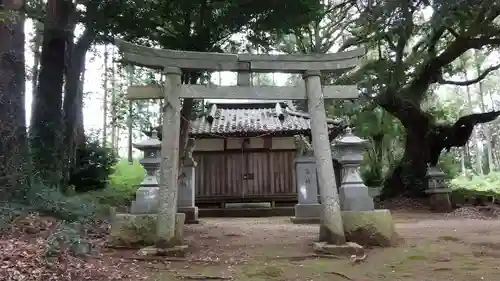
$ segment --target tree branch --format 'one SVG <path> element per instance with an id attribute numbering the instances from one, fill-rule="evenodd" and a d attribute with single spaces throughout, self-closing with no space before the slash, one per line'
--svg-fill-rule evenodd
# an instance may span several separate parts
<path id="1" fill-rule="evenodd" d="M 480 75 L 478 75 L 475 79 L 464 81 L 456 81 L 446 80 L 441 77 L 438 79 L 438 83 L 441 84 L 445 84 L 461 86 L 466 86 L 474 84 L 479 82 L 485 78 L 492 72 L 497 70 L 500 69 L 500 64 L 486 68 Z"/>

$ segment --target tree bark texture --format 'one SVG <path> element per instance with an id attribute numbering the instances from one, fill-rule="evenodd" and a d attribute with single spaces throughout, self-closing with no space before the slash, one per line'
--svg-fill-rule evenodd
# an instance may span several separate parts
<path id="1" fill-rule="evenodd" d="M 428 186 L 428 183 L 426 178 L 428 158 L 428 154 L 431 148 L 431 138 L 428 131 L 429 126 L 425 126 L 407 128 L 406 131 L 405 150 L 402 158 L 394 168 L 391 175 L 387 179 L 384 184 L 382 198 L 388 198 L 402 195 L 412 197 L 418 197 L 423 195 Z"/>
<path id="2" fill-rule="evenodd" d="M 65 67 L 65 57 L 67 49 L 68 38 L 73 38 L 69 24 L 69 18 L 74 8 L 73 2 L 66 0 L 49 0 L 47 4 L 47 11 L 44 24 L 44 28 L 38 87 L 36 94 L 33 98 L 31 129 L 30 135 L 31 147 L 31 151 L 33 159 L 33 166 L 36 178 L 49 186 L 59 186 L 63 175 L 63 164 L 62 153 L 63 141 L 62 118 L 62 90 Z"/>
<path id="3" fill-rule="evenodd" d="M 24 28 L 25 18 L 24 14 L 11 9 L 19 9 L 13 1 L 3 1 L 4 8 L 13 14 L 0 22 L 0 201 L 8 201 L 21 191 L 27 183 L 27 170 L 29 163 L 26 129 L 25 108 L 25 62 L 24 45 L 25 39 Z"/>
<path id="4" fill-rule="evenodd" d="M 78 161 L 76 153 L 79 147 L 85 145 L 85 138 L 83 126 L 83 83 L 82 78 L 85 71 L 86 60 L 86 54 L 94 39 L 93 33 L 86 29 L 83 34 L 79 39 L 76 44 L 69 43 L 68 45 L 67 68 L 65 74 L 63 109 L 64 139 L 63 163 L 64 175 L 64 182 L 68 181 L 70 172 Z M 71 41 L 74 39 L 71 36 Z"/>

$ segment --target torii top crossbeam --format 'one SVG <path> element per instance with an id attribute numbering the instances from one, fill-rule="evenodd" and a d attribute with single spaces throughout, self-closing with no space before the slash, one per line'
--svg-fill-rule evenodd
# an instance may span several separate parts
<path id="1" fill-rule="evenodd" d="M 156 69 L 173 66 L 188 70 L 231 71 L 266 72 L 302 73 L 306 70 L 312 71 L 333 72 L 344 72 L 355 67 L 359 64 L 359 58 L 365 54 L 365 49 L 361 48 L 351 51 L 329 54 L 313 54 L 265 55 L 243 54 L 236 54 L 205 52 L 179 51 L 175 50 L 151 48 L 134 44 L 123 40 L 114 40 L 122 53 L 125 61 L 137 65 Z"/>

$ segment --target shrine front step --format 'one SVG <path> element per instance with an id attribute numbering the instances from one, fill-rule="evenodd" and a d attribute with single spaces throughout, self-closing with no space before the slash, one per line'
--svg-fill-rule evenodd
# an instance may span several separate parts
<path id="1" fill-rule="evenodd" d="M 262 208 L 207 208 L 199 208 L 199 217 L 263 217 L 286 216 L 294 216 L 294 207 L 288 207 Z"/>
<path id="2" fill-rule="evenodd" d="M 199 211 L 198 207 L 194 206 L 195 207 L 178 207 L 178 213 L 182 213 L 185 214 L 185 224 L 198 224 L 199 222 Z"/>

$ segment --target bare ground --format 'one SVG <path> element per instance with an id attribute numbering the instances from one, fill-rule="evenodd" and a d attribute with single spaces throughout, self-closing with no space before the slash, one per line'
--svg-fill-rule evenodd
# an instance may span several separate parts
<path id="1" fill-rule="evenodd" d="M 201 224 L 188 226 L 186 233 L 188 244 L 192 247 L 187 262 L 175 261 L 153 266 L 151 272 L 152 280 L 203 280 L 226 279 L 259 281 L 260 280 L 360 280 L 388 280 L 392 281 L 401 280 L 415 281 L 428 280 L 438 281 L 443 280 L 471 281 L 476 280 L 500 280 L 500 220 L 468 219 L 425 213 L 411 213 L 396 211 L 394 215 L 398 232 L 402 238 L 399 246 L 390 248 L 376 248 L 368 250 L 367 259 L 359 263 L 353 263 L 347 258 L 330 259 L 312 257 L 311 243 L 317 238 L 318 225 L 294 225 L 289 222 L 289 218 L 231 218 L 203 219 Z"/>
<path id="2" fill-rule="evenodd" d="M 317 239 L 318 225 L 293 225 L 287 217 L 271 218 L 232 218 L 202 219 L 201 224 L 187 226 L 185 233 L 190 250 L 186 258 L 138 257 L 133 249 L 103 249 L 108 231 L 107 223 L 97 223 L 95 227 L 90 225 L 86 235 L 101 252 L 97 254 L 78 258 L 62 252 L 55 259 L 47 260 L 43 258 L 47 243 L 45 239 L 54 231 L 55 219 L 33 216 L 15 220 L 10 230 L 0 234 L 0 280 L 42 280 L 77 281 L 82 280 L 111 281 L 153 280 L 164 281 L 189 280 L 292 281 L 316 280 L 320 281 L 353 280 L 359 281 L 378 280 L 398 281 L 402 280 L 415 281 L 472 281 L 477 280 L 500 281 L 500 212 L 495 208 L 468 207 L 457 209 L 454 213 L 443 215 L 429 213 L 425 211 L 405 211 L 397 208 L 392 211 L 401 240 L 398 245 L 390 248 L 369 248 L 367 258 L 359 263 L 354 263 L 347 258 L 313 257 L 311 243 Z"/>

